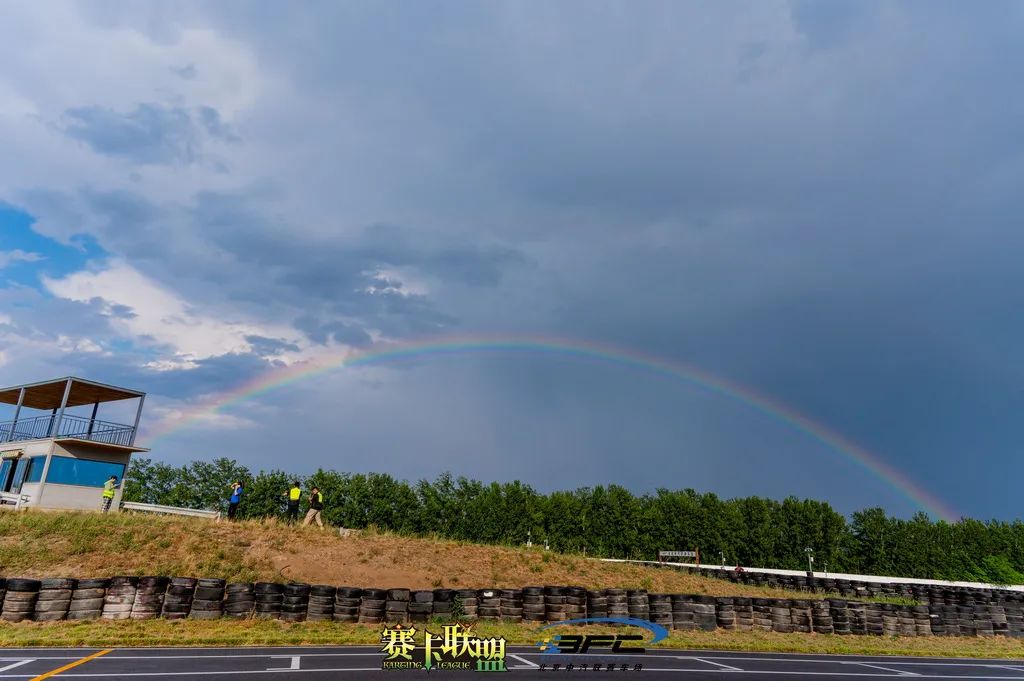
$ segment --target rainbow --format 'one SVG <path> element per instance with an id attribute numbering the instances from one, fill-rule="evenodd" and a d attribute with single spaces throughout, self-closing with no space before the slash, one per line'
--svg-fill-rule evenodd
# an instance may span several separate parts
<path id="1" fill-rule="evenodd" d="M 961 515 L 887 462 L 831 429 L 815 421 L 776 399 L 761 394 L 750 388 L 709 373 L 700 368 L 613 346 L 573 339 L 526 337 L 474 337 L 438 338 L 409 343 L 381 345 L 365 351 L 347 351 L 341 354 L 332 354 L 267 372 L 226 392 L 208 399 L 174 418 L 161 423 L 151 432 L 146 433 L 150 445 L 185 429 L 203 418 L 254 398 L 323 374 L 345 368 L 373 365 L 405 358 L 473 353 L 529 353 L 599 361 L 682 381 L 735 400 L 760 413 L 796 429 L 841 455 L 881 480 L 916 506 L 934 516 L 949 521 L 957 521 Z"/>

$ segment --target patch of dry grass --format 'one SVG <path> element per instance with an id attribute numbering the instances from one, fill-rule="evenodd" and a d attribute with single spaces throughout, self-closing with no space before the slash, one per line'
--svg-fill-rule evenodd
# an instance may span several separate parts
<path id="1" fill-rule="evenodd" d="M 583 585 L 592 588 L 644 588 L 654 592 L 794 598 L 800 594 L 777 589 L 741 585 L 656 567 L 606 562 L 584 556 L 555 554 L 539 548 L 488 546 L 431 538 L 417 538 L 370 530 L 340 538 L 336 531 L 288 526 L 274 520 L 219 523 L 202 519 L 142 515 L 57 512 L 0 513 L 0 563 L 6 576 L 41 577 L 94 577 L 147 574 L 216 577 L 237 581 L 296 581 L 368 587 L 449 588 L 506 588 L 550 584 Z"/>
<path id="2" fill-rule="evenodd" d="M 0 622 L 0 641 L 7 647 L 45 646 L 50 647 L 230 646 L 376 645 L 380 643 L 381 628 L 358 625 L 327 623 L 308 623 L 290 624 L 272 620 L 235 620 L 201 621 L 186 620 L 112 621 L 99 620 L 90 622 L 26 623 L 13 624 Z M 927 637 L 913 638 L 716 631 L 712 632 L 675 632 L 655 647 L 719 650 L 783 652 L 811 654 L 845 654 L 1016 659 L 1024 657 L 1024 641 L 1006 638 Z M 472 628 L 482 636 L 503 636 L 510 644 L 534 645 L 538 639 L 537 626 L 481 621 Z M 586 633 L 615 632 L 599 627 L 587 627 Z M 583 630 L 566 627 L 566 632 Z"/>

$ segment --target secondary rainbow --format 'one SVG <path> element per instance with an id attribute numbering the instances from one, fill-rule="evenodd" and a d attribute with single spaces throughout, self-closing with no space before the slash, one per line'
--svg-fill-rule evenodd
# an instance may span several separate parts
<path id="1" fill-rule="evenodd" d="M 748 387 L 712 374 L 700 368 L 613 346 L 575 339 L 526 337 L 475 337 L 436 338 L 410 343 L 384 345 L 365 351 L 326 356 L 265 373 L 228 391 L 205 401 L 147 434 L 151 443 L 183 430 L 204 417 L 259 396 L 314 377 L 344 368 L 383 363 L 403 358 L 474 353 L 531 353 L 591 360 L 632 368 L 687 382 L 714 393 L 734 399 L 755 410 L 802 432 L 870 472 L 923 510 L 939 518 L 955 522 L 961 516 L 953 509 L 882 459 L 833 430 L 776 399 L 763 395 Z"/>

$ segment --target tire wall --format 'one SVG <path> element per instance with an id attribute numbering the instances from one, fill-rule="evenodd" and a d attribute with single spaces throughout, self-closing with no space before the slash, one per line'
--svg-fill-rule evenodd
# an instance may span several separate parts
<path id="1" fill-rule="evenodd" d="M 649 593 L 641 589 L 589 589 L 573 586 L 536 586 L 519 589 L 389 589 L 323 585 L 262 583 L 227 583 L 219 579 L 154 576 L 123 576 L 106 579 L 0 579 L 0 620 L 7 622 L 72 620 L 266 618 L 294 622 L 311 621 L 368 624 L 425 622 L 461 610 L 461 618 L 537 623 L 567 621 L 587 617 L 645 619 L 676 630 L 772 631 L 782 633 L 894 636 L 1024 636 L 1024 593 L 1016 591 L 892 584 L 775 584 L 809 592 L 806 600 Z M 869 600 L 877 596 L 902 597 L 918 601 L 919 606 Z"/>

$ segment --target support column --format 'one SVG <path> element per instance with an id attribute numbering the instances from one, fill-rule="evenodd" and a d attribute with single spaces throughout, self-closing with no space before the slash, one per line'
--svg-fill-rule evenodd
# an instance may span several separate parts
<path id="1" fill-rule="evenodd" d="M 55 422 L 52 433 L 52 437 L 60 437 L 60 427 L 69 397 L 73 381 L 70 377 L 67 381 L 61 404 Z"/>
<path id="2" fill-rule="evenodd" d="M 43 493 L 47 480 L 48 473 L 56 444 L 55 440 L 59 435 L 59 429 L 67 404 L 72 386 L 73 379 L 69 378 L 67 382 L 59 411 L 51 438 L 49 450 L 46 457 L 37 492 L 37 498 L 34 505 L 40 505 L 43 497 Z"/>
<path id="3" fill-rule="evenodd" d="M 19 396 L 16 407 L 12 424 L 9 432 L 6 441 L 14 441 L 17 425 L 25 395 L 25 388 L 21 388 L 19 392 Z"/>
<path id="4" fill-rule="evenodd" d="M 98 412 L 99 402 L 94 404 L 88 428 L 88 436 L 91 437 Z"/>
<path id="5" fill-rule="evenodd" d="M 131 440 L 130 445 L 134 445 L 137 435 L 142 412 L 145 400 L 145 395 L 141 395 L 139 403 L 136 418 L 134 424 L 133 430 L 131 436 Z"/>

